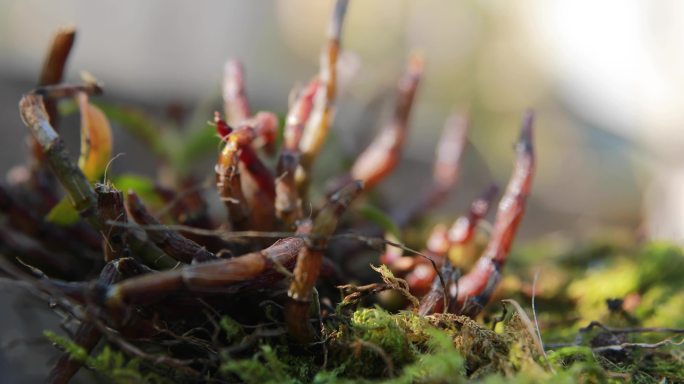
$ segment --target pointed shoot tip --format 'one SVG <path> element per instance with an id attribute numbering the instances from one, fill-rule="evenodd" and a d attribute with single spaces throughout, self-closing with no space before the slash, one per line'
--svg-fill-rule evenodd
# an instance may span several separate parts
<path id="1" fill-rule="evenodd" d="M 533 110 L 527 110 L 523 117 L 522 125 L 517 147 L 518 147 L 518 150 L 527 153 L 533 153 L 533 129 L 535 114 Z"/>

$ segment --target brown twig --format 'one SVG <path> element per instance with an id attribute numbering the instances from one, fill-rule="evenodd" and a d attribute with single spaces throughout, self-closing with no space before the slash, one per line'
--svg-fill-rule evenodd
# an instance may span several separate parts
<path id="1" fill-rule="evenodd" d="M 165 230 L 156 231 L 147 230 L 146 232 L 150 240 L 168 255 L 177 260 L 186 263 L 190 263 L 194 261 L 202 262 L 218 258 L 206 249 L 193 241 L 186 238 L 173 230 L 167 229 Z M 135 221 L 142 225 L 160 225 L 159 221 L 150 214 L 138 196 L 133 191 L 129 191 L 126 206 L 128 212 Z"/>
<path id="2" fill-rule="evenodd" d="M 84 263 L 84 261 L 74 258 L 72 254 L 68 253 L 58 253 L 54 251 L 49 251 L 38 243 L 34 239 L 5 226 L 0 224 L 0 252 L 1 252 L 12 258 L 18 258 L 32 265 L 35 265 L 50 271 L 54 274 L 64 278 L 76 278 L 87 272 L 92 263 Z"/>
<path id="3" fill-rule="evenodd" d="M 458 181 L 461 160 L 467 139 L 467 133 L 469 129 L 469 120 L 464 114 L 454 114 L 447 119 L 436 149 L 432 181 L 429 188 L 414 202 L 401 207 L 391 214 L 398 227 L 403 228 L 419 216 L 436 206 L 444 200 L 449 192 Z"/>
<path id="4" fill-rule="evenodd" d="M 321 56 L 317 90 L 314 97 L 313 106 L 299 143 L 299 149 L 301 153 L 300 166 L 297 173 L 297 182 L 299 193 L 305 204 L 308 200 L 308 188 L 311 168 L 316 157 L 323 146 L 333 118 L 333 111 L 336 95 L 337 67 L 342 27 L 348 4 L 348 0 L 337 0 L 328 26 L 327 41 Z"/>
<path id="5" fill-rule="evenodd" d="M 358 156 L 347 177 L 343 177 L 342 180 L 349 178 L 363 181 L 367 191 L 371 190 L 394 170 L 399 161 L 406 138 L 409 125 L 409 119 L 418 86 L 424 68 L 422 58 L 415 55 L 410 58 L 407 70 L 398 82 L 397 95 L 391 120 L 383 127 L 370 145 Z"/>
<path id="6" fill-rule="evenodd" d="M 106 230 L 104 222 L 97 211 L 97 197 L 92 187 L 83 173 L 72 160 L 61 139 L 49 122 L 47 113 L 41 96 L 28 94 L 21 99 L 19 106 L 23 122 L 28 128 L 44 153 L 46 160 L 66 191 L 74 207 L 82 218 L 98 231 Z"/>
<path id="7" fill-rule="evenodd" d="M 60 83 L 62 80 L 66 63 L 76 37 L 76 31 L 74 27 L 65 27 L 58 30 L 55 34 L 44 62 L 38 83 L 39 86 L 48 86 Z M 58 127 L 58 116 L 55 101 L 46 101 L 46 109 L 48 113 L 50 124 L 55 127 Z"/>
<path id="8" fill-rule="evenodd" d="M 642 333 L 667 333 L 684 334 L 684 329 L 682 328 L 649 327 L 632 327 L 620 328 L 608 327 L 597 321 L 593 321 L 586 327 L 580 329 L 580 332 L 587 332 L 593 328 L 598 327 L 610 333 L 617 334 Z"/>
<path id="9" fill-rule="evenodd" d="M 73 27 L 65 27 L 60 29 L 55 33 L 44 62 L 38 82 L 38 86 L 46 86 L 60 83 L 63 77 L 65 65 L 74 42 L 76 32 Z M 32 135 L 30 141 L 31 152 L 33 160 L 30 165 L 30 177 L 31 186 L 45 196 L 50 208 L 55 203 L 56 203 L 59 197 L 55 192 L 55 182 L 54 178 L 47 170 L 45 166 L 47 161 L 41 145 Z M 45 113 L 50 124 L 58 131 L 59 125 L 59 119 L 56 102 L 52 100 L 47 100 L 45 104 Z"/>
<path id="10" fill-rule="evenodd" d="M 492 184 L 471 204 L 469 212 L 467 216 L 462 216 L 454 222 L 448 233 L 448 239 L 451 246 L 462 246 L 472 241 L 476 229 L 478 225 L 488 213 L 499 190 L 498 186 Z"/>
<path id="11" fill-rule="evenodd" d="M 238 167 L 240 171 L 242 192 L 249 209 L 249 228 L 256 230 L 261 230 L 266 231 L 275 229 L 276 216 L 274 204 L 275 196 L 275 182 L 273 176 L 268 169 L 259 158 L 253 148 L 249 146 L 243 146 L 239 152 L 239 162 Z"/>
<path id="12" fill-rule="evenodd" d="M 283 278 L 278 268 L 282 267 L 288 270 L 293 268 L 297 255 L 304 245 L 304 239 L 297 237 L 291 237 L 276 241 L 273 245 L 260 251 L 229 259 L 222 259 L 184 266 L 174 270 L 161 272 L 129 279 L 124 281 L 109 288 L 105 296 L 106 304 L 111 308 L 117 308 L 127 304 L 143 304 L 156 302 L 168 295 L 183 289 L 196 293 L 234 292 L 251 288 L 267 286 Z"/>
<path id="13" fill-rule="evenodd" d="M 389 264 L 393 271 L 402 271 L 414 294 L 420 296 L 424 294 L 419 310 L 423 314 L 445 311 L 455 312 L 454 306 L 458 292 L 458 285 L 457 281 L 460 276 L 460 271 L 453 266 L 447 258 L 448 251 L 457 247 L 464 247 L 472 240 L 476 227 L 487 213 L 498 190 L 496 186 L 492 185 L 479 197 L 471 205 L 468 215 L 459 217 L 448 231 L 443 225 L 436 225 L 426 243 L 427 251 L 431 257 L 431 261 L 437 265 L 442 264 L 441 274 L 434 268 L 429 268 L 425 259 L 421 259 L 406 257 L 396 257 L 396 254 L 387 252 L 381 256 L 381 262 Z"/>
<path id="14" fill-rule="evenodd" d="M 449 310 L 450 304 L 456 298 L 458 290 L 458 286 L 457 282 L 460 277 L 460 270 L 456 269 L 447 259 L 442 266 L 441 273 L 445 280 L 443 285 L 437 275 L 433 280 L 430 290 L 420 301 L 420 305 L 418 311 L 419 315 L 426 316 L 435 313 L 443 312 Z"/>
<path id="15" fill-rule="evenodd" d="M 127 238 L 127 242 L 132 253 L 137 258 L 141 260 L 150 267 L 156 270 L 163 270 L 170 269 L 176 266 L 178 262 L 167 255 L 158 247 L 146 238 L 138 237 L 134 230 L 137 229 L 142 236 L 142 232 L 131 223 L 128 223 L 123 227 L 128 228 L 129 232 Z M 108 222 L 109 225 L 117 225 L 117 222 Z"/>
<path id="16" fill-rule="evenodd" d="M 164 207 L 156 211 L 154 216 L 161 218 L 168 212 L 176 223 L 190 227 L 210 230 L 217 227 L 209 215 L 208 204 L 202 192 L 211 184 L 210 180 L 198 183 L 191 177 L 181 181 L 181 191 L 177 193 L 172 189 L 155 184 L 155 191 L 165 203 Z M 232 253 L 234 250 L 234 244 L 228 242 L 217 236 L 202 236 L 191 232 L 180 230 L 180 234 L 189 239 L 205 247 L 211 252 L 215 254 L 222 251 Z"/>
<path id="17" fill-rule="evenodd" d="M 249 211 L 242 192 L 241 175 L 238 166 L 238 144 L 228 141 L 221 154 L 215 168 L 216 174 L 216 183 L 219 194 L 219 196 L 228 210 L 231 229 L 236 230 L 243 230 L 248 229 Z"/>
<path id="18" fill-rule="evenodd" d="M 675 346 L 679 346 L 684 345 L 684 339 L 675 342 L 674 338 L 670 338 L 654 343 L 623 343 L 614 345 L 610 345 L 597 347 L 592 347 L 592 352 L 621 351 L 627 349 L 633 349 L 637 348 L 646 349 L 654 349 L 669 345 Z"/>
<path id="19" fill-rule="evenodd" d="M 299 153 L 299 146 L 305 126 L 308 120 L 312 110 L 314 97 L 319 84 L 318 79 L 314 78 L 309 83 L 301 92 L 298 92 L 293 103 L 288 112 L 283 131 L 283 151 Z"/>
<path id="20" fill-rule="evenodd" d="M 242 63 L 237 60 L 230 60 L 225 63 L 224 70 L 223 92 L 224 106 L 227 121 L 229 125 L 236 126 L 251 115 L 249 103 L 246 94 L 244 78 L 244 69 Z"/>
<path id="21" fill-rule="evenodd" d="M 655 327 L 633 327 L 617 328 L 607 326 L 598 321 L 591 321 L 587 326 L 579 329 L 573 342 L 565 343 L 551 343 L 545 344 L 545 349 L 550 350 L 570 346 L 575 346 L 582 345 L 583 341 L 582 335 L 587 333 L 595 328 L 599 328 L 603 331 L 613 335 L 620 335 L 638 333 L 663 333 L 684 334 L 684 329 L 677 328 Z M 613 350 L 619 350 L 630 347 L 630 343 L 622 343 L 622 344 L 598 346 L 594 348 L 599 348 L 598 352 Z M 634 347 L 638 348 L 640 346 L 636 345 Z M 665 340 L 673 340 L 669 338 Z"/>
<path id="22" fill-rule="evenodd" d="M 29 93 L 39 95 L 43 97 L 47 106 L 48 102 L 52 102 L 54 100 L 73 97 L 80 93 L 84 93 L 88 95 L 97 95 L 102 94 L 103 91 L 102 84 L 95 81 L 91 81 L 83 84 L 63 84 L 47 85 L 39 87 L 29 92 Z"/>
<path id="23" fill-rule="evenodd" d="M 393 288 L 386 284 L 376 283 L 372 283 L 365 285 L 361 286 L 357 286 L 352 284 L 348 284 L 337 286 L 345 295 L 339 305 L 342 307 L 357 304 L 363 297 L 381 292 Z"/>
<path id="24" fill-rule="evenodd" d="M 127 258 L 121 259 L 113 260 L 105 265 L 100 274 L 97 280 L 98 284 L 108 286 L 128 277 L 141 273 L 142 270 L 133 259 Z M 50 372 L 46 381 L 53 384 L 62 383 L 68 383 L 77 372 L 84 362 L 72 359 L 70 353 L 64 353 L 57 362 Z M 92 322 L 85 320 L 79 325 L 71 340 L 80 346 L 88 353 L 95 347 L 101 338 L 102 334 Z M 134 267 L 128 266 L 134 263 Z"/>
<path id="25" fill-rule="evenodd" d="M 516 148 L 517 156 L 512 175 L 505 193 L 499 204 L 498 210 L 491 238 L 483 254 L 471 271 L 459 280 L 458 302 L 462 309 L 463 313 L 474 317 L 489 300 L 501 277 L 501 272 L 514 239 L 519 224 L 525 211 L 526 201 L 530 191 L 534 169 L 534 157 L 532 135 L 533 113 L 529 110 L 524 117 L 520 137 Z"/>
<path id="26" fill-rule="evenodd" d="M 217 186 L 221 198 L 229 209 L 229 217 L 234 230 L 242 230 L 249 227 L 258 230 L 274 230 L 275 214 L 274 202 L 275 196 L 275 185 L 273 177 L 250 146 L 257 136 L 255 129 L 250 126 L 241 126 L 222 139 L 226 142 L 215 168 L 217 177 Z"/>
<path id="27" fill-rule="evenodd" d="M 251 146 L 256 149 L 262 148 L 268 155 L 273 155 L 275 152 L 275 147 L 278 131 L 278 118 L 274 113 L 270 112 L 260 111 L 257 114 L 243 122 L 244 125 L 252 126 L 256 132 L 257 136 Z"/>
<path id="28" fill-rule="evenodd" d="M 86 225 L 82 226 L 76 225 L 66 228 L 47 222 L 35 209 L 31 209 L 27 204 L 20 200 L 21 195 L 14 191 L 0 185 L 0 212 L 6 215 L 8 222 L 13 228 L 33 238 L 52 250 L 62 250 L 83 259 L 93 259 L 92 251 L 99 248 L 101 241 L 99 235 Z"/>
<path id="29" fill-rule="evenodd" d="M 123 193 L 106 184 L 97 184 L 96 189 L 98 210 L 105 221 L 107 222 L 111 221 L 123 223 L 127 223 L 127 217 L 124 205 Z M 128 232 L 126 228 L 121 226 L 114 226 L 106 223 L 106 228 L 103 234 L 103 250 L 105 262 L 128 256 L 130 252 L 127 241 Z"/>
<path id="30" fill-rule="evenodd" d="M 285 151 L 280 155 L 277 167 L 277 172 L 278 176 L 275 182 L 275 198 L 274 205 L 277 217 L 282 223 L 282 228 L 286 229 L 291 229 L 296 221 L 302 217 L 301 201 L 300 201 L 296 186 L 295 174 L 298 164 L 298 157 L 292 152 Z"/>
<path id="31" fill-rule="evenodd" d="M 288 113 L 283 132 L 283 148 L 277 163 L 277 177 L 275 181 L 275 205 L 276 215 L 281 222 L 282 227 L 289 229 L 302 215 L 302 204 L 297 184 L 296 173 L 300 166 L 300 158 L 301 154 L 299 147 L 303 132 L 312 110 L 314 96 L 319 83 L 315 77 L 304 90 L 295 96 L 295 100 Z"/>
<path id="32" fill-rule="evenodd" d="M 285 313 L 286 322 L 290 335 L 300 343 L 310 342 L 316 339 L 316 333 L 308 322 L 308 311 L 311 300 L 311 294 L 319 275 L 324 251 L 327 245 L 327 239 L 336 229 L 341 215 L 350 205 L 353 200 L 361 193 L 363 186 L 361 182 L 353 182 L 343 188 L 337 193 L 330 197 L 327 204 L 317 215 L 311 227 L 311 232 L 306 241 L 306 245 L 299 253 L 294 271 L 294 277 L 290 285 L 288 292 L 289 299 L 286 306 Z"/>

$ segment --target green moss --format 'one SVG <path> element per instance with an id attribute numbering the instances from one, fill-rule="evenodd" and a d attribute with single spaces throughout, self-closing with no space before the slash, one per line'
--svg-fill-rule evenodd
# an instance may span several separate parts
<path id="1" fill-rule="evenodd" d="M 246 383 L 299 383 L 300 381 L 291 376 L 289 370 L 289 366 L 280 360 L 272 347 L 268 345 L 263 345 L 257 353 L 250 359 L 228 361 L 222 364 L 219 371 L 224 377 L 229 378 L 236 376 L 242 381 Z"/>
<path id="2" fill-rule="evenodd" d="M 413 343 L 419 344 L 428 338 L 420 334 L 421 326 L 415 323 L 421 321 L 423 326 L 428 326 L 428 322 L 409 316 L 405 313 L 393 315 L 379 308 L 365 308 L 355 311 L 352 315 L 348 325 L 344 324 L 331 333 L 334 355 L 346 368 L 345 373 L 353 376 L 364 377 L 379 377 L 389 373 L 386 358 L 390 356 L 392 366 L 402 366 L 415 360 L 417 351 Z"/>
<path id="3" fill-rule="evenodd" d="M 452 337 L 456 349 L 461 353 L 465 360 L 465 364 L 468 375 L 476 377 L 481 377 L 489 373 L 503 371 L 507 369 L 508 365 L 508 357 L 510 350 L 505 337 L 479 324 L 470 318 L 445 314 L 433 315 L 434 321 L 449 333 Z"/>
<path id="4" fill-rule="evenodd" d="M 666 380 L 669 382 L 675 382 L 684 380 L 684 353 L 680 350 L 677 351 L 674 350 L 670 351 L 661 351 L 651 354 L 640 363 L 640 372 L 649 378 L 653 378 L 653 382 L 663 382 Z"/>
<path id="5" fill-rule="evenodd" d="M 286 365 L 288 374 L 297 382 L 310 382 L 319 370 L 320 368 L 320 363 L 316 361 L 317 354 L 308 354 L 294 353 L 286 346 L 279 346 L 276 350 L 278 359 Z M 313 349 L 315 350 L 322 351 L 319 345 Z"/>
<path id="6" fill-rule="evenodd" d="M 639 273 L 639 287 L 643 292 L 653 286 L 660 285 L 681 288 L 683 283 L 681 278 L 681 274 L 684 269 L 684 255 L 681 248 L 669 244 L 659 243 L 654 243 L 646 246 L 638 253 Z"/>
<path id="7" fill-rule="evenodd" d="M 635 313 L 638 318 L 642 320 L 642 325 L 649 327 L 684 327 L 684 316 L 682 316 L 682 308 L 684 308 L 684 291 L 674 293 L 668 287 L 658 286 L 649 290 L 641 297 L 641 301 Z"/>
<path id="8" fill-rule="evenodd" d="M 44 331 L 43 333 L 46 338 L 51 342 L 62 349 L 74 360 L 81 362 L 85 362 L 89 357 L 88 352 L 83 348 L 69 339 L 62 337 L 51 331 Z"/>
<path id="9" fill-rule="evenodd" d="M 362 377 L 347 378 L 343 376 L 350 371 L 349 366 L 341 366 L 334 370 L 321 372 L 314 378 L 313 383 L 339 384 L 348 383 L 381 383 L 386 384 L 431 383 L 457 383 L 466 381 L 464 363 L 463 359 L 454 345 L 452 337 L 446 332 L 429 326 L 421 331 L 425 337 L 423 351 L 416 354 L 413 362 L 404 366 L 396 376 L 373 381 Z"/>
<path id="10" fill-rule="evenodd" d="M 596 268 L 588 271 L 585 277 L 575 280 L 568 288 L 568 293 L 577 303 L 577 310 L 583 318 L 599 320 L 606 314 L 605 302 L 607 299 L 622 298 L 628 294 L 637 291 L 639 287 L 640 273 L 640 266 L 631 260 L 623 258 L 599 268 Z"/>
<path id="11" fill-rule="evenodd" d="M 122 352 L 113 350 L 109 346 L 105 346 L 99 354 L 92 356 L 83 348 L 69 339 L 60 336 L 51 331 L 45 331 L 44 335 L 53 343 L 64 350 L 72 359 L 80 362 L 94 370 L 103 378 L 109 382 L 116 383 L 173 383 L 172 379 L 164 377 L 152 372 L 145 372 L 139 359 L 129 359 Z"/>
<path id="12" fill-rule="evenodd" d="M 568 346 L 570 347 L 565 347 L 552 351 L 547 354 L 548 361 L 557 369 L 564 369 L 576 363 L 588 363 L 595 364 L 596 362 L 591 348 L 584 346 Z"/>
<path id="13" fill-rule="evenodd" d="M 454 383 L 465 382 L 465 371 L 463 359 L 453 344 L 451 335 L 445 332 L 435 329 L 428 329 L 426 332 L 429 336 L 426 353 L 420 354 L 415 362 L 405 367 L 399 377 L 385 381 L 387 383 L 395 384 L 426 383 Z"/>
<path id="14" fill-rule="evenodd" d="M 379 308 L 362 308 L 351 314 L 351 321 L 330 332 L 335 359 L 345 368 L 340 374 L 352 377 L 382 377 L 390 374 L 387 362 L 388 357 L 395 372 L 410 366 L 417 369 L 415 364 L 425 364 L 431 363 L 455 366 L 453 361 L 440 363 L 440 358 L 433 356 L 435 350 L 443 355 L 446 349 L 442 340 L 435 332 L 443 335 L 451 344 L 449 348 L 461 362 L 463 374 L 472 377 L 482 377 L 489 373 L 510 370 L 509 354 L 510 350 L 505 337 L 485 328 L 470 318 L 446 314 L 441 314 L 425 317 L 407 311 L 391 314 Z M 509 340 L 515 339 L 510 335 Z M 424 363 L 419 362 L 425 359 Z"/>
<path id="15" fill-rule="evenodd" d="M 286 337 L 260 338 L 256 347 L 245 349 L 241 358 L 235 359 L 225 353 L 218 369 L 210 373 L 227 381 L 251 383 L 439 383 L 477 382 L 495 384 L 551 382 L 558 383 L 596 383 L 629 381 L 639 383 L 678 382 L 684 375 L 684 354 L 675 347 L 652 349 L 630 349 L 623 354 L 597 353 L 591 346 L 625 342 L 656 342 L 670 336 L 662 333 L 637 333 L 605 338 L 605 331 L 597 328 L 577 336 L 579 329 L 593 320 L 601 320 L 614 327 L 628 326 L 684 327 L 681 310 L 684 306 L 684 291 L 678 274 L 684 267 L 684 257 L 678 248 L 655 243 L 630 253 L 622 250 L 611 255 L 602 253 L 598 263 L 583 266 L 578 262 L 563 268 L 551 257 L 546 261 L 554 267 L 542 270 L 537 290 L 537 311 L 544 341 L 581 344 L 547 351 L 547 357 L 543 356 L 535 343 L 535 338 L 517 312 L 509 312 L 492 331 L 488 322 L 450 314 L 438 314 L 422 317 L 411 311 L 389 312 L 380 308 L 362 308 L 339 307 L 335 315 L 326 318 L 321 342 L 306 346 L 293 346 Z M 132 382 L 158 379 L 138 360 L 125 358 L 121 353 L 109 348 L 92 357 L 72 342 L 51 334 L 52 340 L 109 381 Z M 245 328 L 226 315 L 220 321 L 220 348 L 235 346 L 252 336 L 250 328 Z M 533 267 L 520 265 L 507 271 L 509 279 L 515 280 L 509 295 L 515 295 L 524 308 L 530 297 L 520 294 L 534 272 Z M 628 294 L 641 300 L 631 312 L 609 311 L 604 300 L 610 298 L 623 298 Z M 384 269 L 379 269 L 384 281 L 401 289 L 405 283 Z M 274 324 L 281 321 L 275 312 L 266 317 Z M 495 305 L 490 305 L 490 314 L 499 317 Z M 561 302 L 562 310 L 552 307 Z"/>
<path id="16" fill-rule="evenodd" d="M 238 337 L 243 335 L 244 333 L 241 325 L 233 319 L 227 316 L 223 316 L 220 321 L 219 324 L 221 328 L 225 333 L 225 336 L 228 341 L 236 341 Z"/>

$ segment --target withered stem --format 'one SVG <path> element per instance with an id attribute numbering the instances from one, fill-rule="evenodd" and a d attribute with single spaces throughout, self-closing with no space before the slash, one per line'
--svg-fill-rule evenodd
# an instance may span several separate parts
<path id="1" fill-rule="evenodd" d="M 179 261 L 186 263 L 190 263 L 194 261 L 198 261 L 202 262 L 216 259 L 217 257 L 206 249 L 193 241 L 186 238 L 170 228 L 165 230 L 146 230 L 149 239 L 169 256 Z M 130 215 L 134 218 L 136 222 L 144 227 L 147 225 L 160 225 L 159 221 L 149 213 L 139 197 L 133 191 L 129 191 L 126 203 L 126 207 Z"/>
<path id="2" fill-rule="evenodd" d="M 457 311 L 456 302 L 458 291 L 458 285 L 457 281 L 460 276 L 460 271 L 454 267 L 448 258 L 446 258 L 442 267 L 441 275 L 446 279 L 444 287 L 439 277 L 436 273 L 430 291 L 421 300 L 419 311 L 420 315 L 428 315 L 437 312 L 448 311 L 453 313 Z M 460 217 L 456 220 L 450 229 L 447 236 L 449 247 L 457 246 L 462 247 L 471 242 L 478 224 L 487 214 L 498 191 L 497 185 L 491 185 L 472 203 L 468 214 Z"/>
<path id="3" fill-rule="evenodd" d="M 237 60 L 229 60 L 225 63 L 224 70 L 223 94 L 225 114 L 228 124 L 232 126 L 236 126 L 251 115 L 249 103 L 246 95 L 244 75 L 244 69 L 242 63 Z"/>
<path id="4" fill-rule="evenodd" d="M 39 86 L 47 86 L 60 83 L 62 80 L 66 63 L 76 37 L 76 30 L 72 27 L 64 27 L 56 32 L 44 62 L 38 83 Z M 50 123 L 55 127 L 59 126 L 57 122 L 58 116 L 55 101 L 47 100 L 45 106 L 48 113 Z"/>
<path id="5" fill-rule="evenodd" d="M 297 172 L 297 182 L 299 193 L 306 205 L 308 198 L 308 190 L 311 167 L 316 157 L 323 146 L 332 122 L 334 105 L 336 96 L 337 64 L 340 47 L 340 42 L 342 27 L 348 4 L 348 0 L 337 0 L 328 28 L 327 34 L 328 40 L 321 55 L 318 88 L 314 97 L 313 106 L 299 143 L 299 148 L 301 152 L 300 166 Z"/>
<path id="6" fill-rule="evenodd" d="M 283 132 L 283 145 L 284 151 L 295 152 L 299 153 L 299 146 L 303 132 L 311 113 L 313 105 L 313 101 L 319 83 L 317 78 L 313 78 L 306 87 L 297 94 L 293 103 L 287 115 Z"/>
<path id="7" fill-rule="evenodd" d="M 110 222 L 123 223 L 127 223 L 127 216 L 124 205 L 123 193 L 108 185 L 104 184 L 98 184 L 96 188 L 98 210 L 105 221 L 106 228 L 103 234 L 103 251 L 105 261 L 110 261 L 128 256 L 130 252 L 127 241 L 128 229 L 124 226 L 108 224 Z"/>
<path id="8" fill-rule="evenodd" d="M 463 216 L 456 220 L 450 229 L 448 234 L 448 238 L 451 245 L 464 245 L 471 241 L 475 233 L 477 226 L 484 218 L 488 213 L 499 190 L 498 185 L 492 184 L 474 201 L 471 204 L 469 212 L 467 216 Z"/>
<path id="9" fill-rule="evenodd" d="M 285 309 L 286 322 L 289 332 L 294 339 L 301 343 L 309 342 L 315 339 L 316 333 L 307 320 L 312 291 L 320 273 L 323 256 L 329 236 L 333 234 L 341 216 L 355 198 L 362 192 L 363 183 L 356 181 L 347 185 L 331 197 L 326 205 L 317 215 L 311 227 L 311 233 L 306 245 L 299 253 L 294 271 L 294 276 L 288 292 L 289 299 Z"/>
<path id="10" fill-rule="evenodd" d="M 97 280 L 98 284 L 105 286 L 111 285 L 125 278 L 143 273 L 143 269 L 135 260 L 128 258 L 111 261 L 104 266 Z M 65 351 L 50 372 L 46 382 L 53 384 L 67 384 L 83 365 L 82 361 L 72 359 L 69 353 Z M 81 323 L 72 338 L 72 341 L 84 349 L 88 353 L 97 345 L 102 336 L 96 325 L 86 320 Z"/>
<path id="11" fill-rule="evenodd" d="M 83 173 L 72 160 L 62 140 L 51 125 L 41 96 L 30 94 L 23 96 L 19 104 L 22 120 L 28 128 L 43 152 L 48 163 L 66 191 L 71 202 L 82 218 L 98 231 L 103 231 L 107 229 L 97 209 L 97 197 L 92 187 Z"/>
<path id="12" fill-rule="evenodd" d="M 292 269 L 297 255 L 304 245 L 304 240 L 299 237 L 291 237 L 276 241 L 273 245 L 260 251 L 229 259 L 223 259 L 183 266 L 180 268 L 128 279 L 111 287 L 106 294 L 106 305 L 114 309 L 126 304 L 143 304 L 156 302 L 169 294 L 176 292 L 182 288 L 195 293 L 233 292 L 238 290 L 266 286 L 285 277 L 279 268 Z"/>
<path id="13" fill-rule="evenodd" d="M 89 253 L 100 245 L 100 236 L 87 225 L 75 226 L 67 228 L 45 221 L 43 216 L 18 198 L 17 194 L 0 185 L 0 212 L 6 216 L 11 227 L 38 240 L 51 250 L 62 250 L 79 258 L 92 259 Z"/>
<path id="14" fill-rule="evenodd" d="M 44 86 L 61 83 L 65 66 L 75 38 L 75 30 L 71 27 L 59 29 L 55 34 L 44 62 L 38 82 L 38 86 Z M 54 180 L 49 174 L 43 166 L 47 161 L 40 145 L 33 136 L 30 145 L 33 158 L 36 161 L 31 163 L 32 178 L 34 182 L 41 181 L 46 185 L 37 184 L 44 189 L 50 190 L 54 189 Z M 48 99 L 45 103 L 45 109 L 49 122 L 57 131 L 59 127 L 59 119 L 56 102 Z"/>
<path id="15" fill-rule="evenodd" d="M 195 183 L 192 178 L 181 181 L 182 191 L 177 194 L 175 190 L 158 185 L 155 185 L 155 191 L 165 203 L 165 207 L 155 213 L 155 217 L 162 217 L 167 211 L 178 224 L 190 227 L 210 230 L 217 227 L 214 223 L 208 212 L 208 205 L 202 191 L 207 186 L 207 182 Z M 217 253 L 223 250 L 233 250 L 234 244 L 228 242 L 223 240 L 217 236 L 201 236 L 189 231 L 179 230 L 179 233 L 191 240 L 203 246 L 213 253 Z"/>
<path id="16" fill-rule="evenodd" d="M 76 278 L 87 272 L 88 266 L 83 264 L 82 259 L 78 259 L 70 253 L 58 253 L 53 250 L 49 251 L 31 237 L 16 231 L 12 228 L 8 228 L 4 225 L 0 225 L 0 252 L 4 253 L 10 260 L 17 258 L 22 261 L 32 265 L 47 269 L 63 278 Z"/>
<path id="17" fill-rule="evenodd" d="M 475 316 L 489 300 L 501 277 L 501 272 L 516 234 L 517 229 L 525 211 L 526 201 L 530 191 L 534 172 L 534 156 L 532 136 L 534 115 L 531 110 L 524 115 L 520 137 L 516 146 L 517 155 L 512 175 L 506 190 L 499 204 L 491 237 L 487 247 L 473 269 L 459 280 L 458 305 L 464 315 Z"/>
<path id="18" fill-rule="evenodd" d="M 84 93 L 88 95 L 97 95 L 102 94 L 103 90 L 102 85 L 96 82 L 91 82 L 83 84 L 60 84 L 41 86 L 31 91 L 30 93 L 43 96 L 46 106 L 46 110 L 48 103 L 53 103 L 54 100 L 73 97 L 80 93 Z"/>
<path id="19" fill-rule="evenodd" d="M 251 229 L 265 231 L 270 231 L 275 229 L 275 209 L 274 205 L 275 193 L 275 186 L 273 176 L 269 170 L 263 163 L 251 146 L 242 146 L 239 152 L 239 162 L 238 167 L 240 171 L 242 192 L 249 209 L 249 221 Z"/>
<path id="20" fill-rule="evenodd" d="M 146 239 L 140 238 L 134 233 L 130 232 L 127 237 L 127 242 L 132 253 L 135 257 L 143 262 L 148 266 L 156 270 L 165 270 L 170 269 L 176 266 L 178 262 L 167 255 L 158 247 L 153 243 L 145 238 Z"/>
<path id="21" fill-rule="evenodd" d="M 399 208 L 392 213 L 392 217 L 400 228 L 404 228 L 418 217 L 442 202 L 458 180 L 460 166 L 460 162 L 467 139 L 466 135 L 469 128 L 468 118 L 461 114 L 454 114 L 448 118 L 437 145 L 434 164 L 432 181 L 428 190 L 422 193 L 417 200 Z"/>
<path id="22" fill-rule="evenodd" d="M 274 205 L 277 217 L 281 222 L 281 227 L 286 230 L 291 230 L 297 220 L 301 218 L 302 214 L 301 203 L 296 187 L 295 174 L 298 164 L 298 159 L 297 155 L 289 151 L 285 151 L 281 153 L 277 166 L 277 172 L 278 176 L 275 182 L 275 198 Z"/>
<path id="23" fill-rule="evenodd" d="M 351 179 L 363 181 L 366 189 L 370 190 L 392 172 L 398 164 L 407 134 L 409 123 L 409 119 L 416 93 L 423 71 L 423 61 L 419 56 L 415 55 L 410 58 L 407 70 L 398 82 L 397 91 L 397 98 L 395 102 L 393 116 L 389 123 L 384 126 L 373 141 L 358 157 L 350 171 Z"/>

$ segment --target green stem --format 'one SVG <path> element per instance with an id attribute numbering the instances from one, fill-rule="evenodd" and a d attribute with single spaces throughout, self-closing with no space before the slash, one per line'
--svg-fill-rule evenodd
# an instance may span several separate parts
<path id="1" fill-rule="evenodd" d="M 22 98 L 19 105 L 23 122 L 29 129 L 38 144 L 42 149 L 48 163 L 66 191 L 71 202 L 81 217 L 97 230 L 101 231 L 105 229 L 104 220 L 98 215 L 96 194 L 86 177 L 71 158 L 62 140 L 50 123 L 48 115 L 44 105 L 42 96 L 29 94 Z"/>

